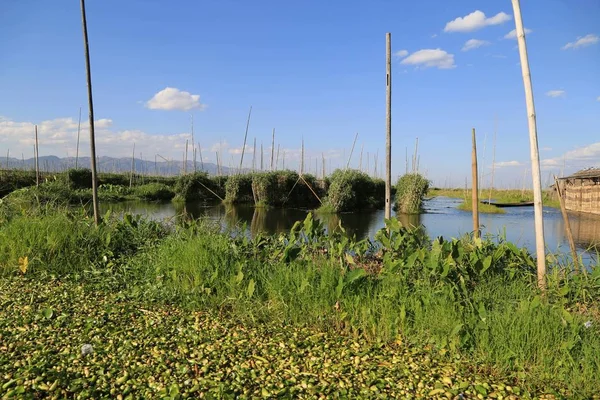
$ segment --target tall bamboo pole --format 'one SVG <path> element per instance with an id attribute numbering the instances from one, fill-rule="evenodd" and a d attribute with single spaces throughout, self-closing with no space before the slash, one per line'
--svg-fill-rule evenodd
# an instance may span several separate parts
<path id="1" fill-rule="evenodd" d="M 391 33 L 386 33 L 386 77 L 387 75 L 386 84 L 386 164 L 385 168 L 386 170 L 385 205 L 385 219 L 391 219 L 391 117 L 392 84 L 391 65 Z"/>
<path id="2" fill-rule="evenodd" d="M 246 143 L 250 120 L 252 110 L 252 106 L 250 106 L 249 114 L 248 115 L 247 122 L 244 139 L 241 156 L 239 169 L 238 173 L 241 173 L 242 168 L 243 164 L 243 160 L 245 151 Z"/>
<path id="3" fill-rule="evenodd" d="M 302 175 L 304 171 L 304 140 L 302 136 L 301 151 L 301 160 L 300 171 L 300 175 Z"/>
<path id="4" fill-rule="evenodd" d="M 263 149 L 263 144 L 261 141 L 261 146 L 260 163 L 260 170 L 263 171 L 264 167 Z"/>
<path id="5" fill-rule="evenodd" d="M 359 161 L 359 169 L 362 173 L 362 163 L 364 147 L 364 143 L 362 143 L 361 146 L 361 151 Z"/>
<path id="6" fill-rule="evenodd" d="M 186 139 L 185 151 L 184 164 L 184 174 L 187 174 L 188 155 L 188 148 L 189 140 Z"/>
<path id="7" fill-rule="evenodd" d="M 473 225 L 474 237 L 479 239 L 480 235 L 479 214 L 478 207 L 479 203 L 478 194 L 478 174 L 477 157 L 476 142 L 475 127 L 472 130 L 472 205 Z"/>
<path id="8" fill-rule="evenodd" d="M 280 145 L 279 143 L 277 149 L 276 158 L 275 169 L 278 169 L 279 156 L 280 150 Z"/>
<path id="9" fill-rule="evenodd" d="M 134 172 L 135 172 L 135 143 L 134 141 L 133 146 L 132 155 L 130 171 L 130 177 L 129 188 L 132 188 Z"/>
<path id="10" fill-rule="evenodd" d="M 356 141 L 358 136 L 358 132 L 357 132 L 354 139 L 353 144 L 351 148 L 350 154 L 348 159 L 347 162 L 346 167 L 346 171 L 349 167 L 349 163 L 350 165 L 351 158 L 353 154 L 353 151 L 355 147 Z"/>
<path id="11" fill-rule="evenodd" d="M 325 160 L 324 153 L 322 153 L 322 179 L 324 180 L 326 175 L 326 171 Z"/>
<path id="12" fill-rule="evenodd" d="M 196 154 L 196 150 L 194 140 L 194 123 L 193 114 L 191 114 L 191 144 L 193 151 L 193 169 L 195 174 L 197 171 Z"/>
<path id="13" fill-rule="evenodd" d="M 273 171 L 274 169 L 274 164 L 275 141 L 275 128 L 273 128 L 272 135 L 272 140 L 271 153 L 271 157 L 270 170 Z"/>
<path id="14" fill-rule="evenodd" d="M 35 125 L 35 146 L 34 150 L 35 160 L 36 182 L 36 186 L 39 186 L 39 157 L 38 136 L 38 132 L 37 125 Z"/>
<path id="15" fill-rule="evenodd" d="M 98 225 L 99 221 L 99 209 L 97 189 L 96 153 L 93 105 L 92 86 L 90 61 L 89 52 L 89 46 L 85 8 L 85 0 L 80 0 L 82 19 L 82 26 L 85 52 L 86 66 L 87 84 L 89 113 L 90 135 L 90 148 L 91 152 L 90 157 L 92 177 L 92 192 L 94 216 L 95 225 Z"/>
<path id="16" fill-rule="evenodd" d="M 256 172 L 256 137 L 254 137 L 253 148 L 252 166 L 253 173 L 255 170 Z"/>
<path id="17" fill-rule="evenodd" d="M 535 109 L 532 85 L 524 30 L 519 0 L 512 0 L 514 12 L 517 37 L 519 49 L 527 108 L 529 131 L 534 199 L 534 215 L 536 238 L 537 271 L 538 285 L 543 291 L 546 287 L 545 278 L 546 272 L 543 209 L 541 178 Z"/>
<path id="18" fill-rule="evenodd" d="M 202 152 L 200 143 L 198 143 L 198 152 L 200 160 L 201 166 L 201 171 L 204 171 L 204 167 L 203 162 Z"/>
<path id="19" fill-rule="evenodd" d="M 80 106 L 79 111 L 78 125 L 77 136 L 76 152 L 75 169 L 79 168 L 78 167 L 78 161 L 79 149 L 80 137 L 81 117 L 81 108 Z"/>

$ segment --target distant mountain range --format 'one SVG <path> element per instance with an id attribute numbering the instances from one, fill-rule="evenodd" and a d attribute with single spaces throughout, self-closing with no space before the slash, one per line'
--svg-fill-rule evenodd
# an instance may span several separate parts
<path id="1" fill-rule="evenodd" d="M 193 161 L 188 161 L 186 169 L 183 161 L 166 161 L 162 160 L 152 161 L 144 160 L 135 158 L 134 161 L 134 171 L 138 174 L 175 176 L 180 174 L 185 170 L 188 172 L 194 171 L 194 165 Z M 99 172 L 108 173 L 127 173 L 131 172 L 132 162 L 131 158 L 116 158 L 104 156 L 97 159 L 97 167 Z M 39 156 L 39 165 L 40 171 L 49 172 L 60 172 L 71 168 L 75 168 L 75 157 L 70 157 L 60 158 L 56 156 Z M 8 164 L 6 158 L 0 158 L 0 169 L 12 169 L 31 170 L 35 169 L 35 158 L 26 159 L 8 158 Z M 218 168 L 216 164 L 212 163 L 201 163 L 196 161 L 196 171 L 204 171 L 211 175 L 218 175 Z M 77 161 L 77 167 L 90 169 L 90 157 L 80 157 Z M 221 174 L 227 175 L 238 170 L 223 166 L 221 168 Z M 249 171 L 248 169 L 243 169 L 243 173 Z"/>

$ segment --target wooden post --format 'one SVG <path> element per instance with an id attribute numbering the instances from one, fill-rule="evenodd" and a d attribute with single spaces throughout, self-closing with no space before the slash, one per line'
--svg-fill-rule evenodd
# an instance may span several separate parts
<path id="1" fill-rule="evenodd" d="M 129 188 L 132 188 L 134 171 L 135 171 L 135 141 L 133 144 L 132 157 L 130 171 L 130 179 Z"/>
<path id="2" fill-rule="evenodd" d="M 386 33 L 386 73 L 387 77 L 386 82 L 386 155 L 386 161 L 385 204 L 385 219 L 391 219 L 391 104 L 392 94 L 391 55 L 391 33 Z"/>
<path id="3" fill-rule="evenodd" d="M 37 125 L 35 125 L 35 145 L 34 149 L 35 161 L 36 181 L 36 186 L 39 186 L 39 157 L 38 136 L 38 132 Z"/>
<path id="4" fill-rule="evenodd" d="M 415 152 L 413 156 L 413 160 L 412 171 L 413 173 L 416 172 L 417 167 L 416 163 L 417 164 L 418 146 L 418 136 L 416 139 L 415 148 Z"/>
<path id="5" fill-rule="evenodd" d="M 275 134 L 275 128 L 273 128 L 272 134 L 272 138 L 271 155 L 271 159 L 270 168 L 272 172 L 274 169 L 274 159 L 275 145 L 274 147 L 275 141 L 274 142 Z"/>
<path id="6" fill-rule="evenodd" d="M 567 212 L 564 202 L 563 194 L 563 190 L 559 181 L 555 175 L 554 180 L 557 193 L 559 200 L 561 212 L 565 226 L 565 230 L 567 237 L 573 260 L 576 272 L 579 272 L 579 268 L 578 257 L 572 233 Z"/>
<path id="7" fill-rule="evenodd" d="M 473 223 L 474 237 L 479 239 L 480 235 L 480 231 L 478 206 L 479 202 L 478 195 L 478 171 L 477 160 L 476 139 L 475 130 L 473 127 L 472 132 L 472 207 Z"/>
<path id="8" fill-rule="evenodd" d="M 546 273 L 545 246 L 544 235 L 543 208 L 540 166 L 537 133 L 536 118 L 533 93 L 525 36 L 519 0 L 511 0 L 513 5 L 516 29 L 526 100 L 528 118 L 532 171 L 532 175 L 534 198 L 534 215 L 536 238 L 537 272 L 538 284 L 539 288 L 545 291 L 546 285 L 545 277 Z"/>
<path id="9" fill-rule="evenodd" d="M 217 175 L 220 176 L 221 176 L 220 166 L 219 161 L 219 153 L 217 152 L 215 152 L 216 156 L 217 168 Z"/>
<path id="10" fill-rule="evenodd" d="M 99 225 L 99 209 L 97 189 L 97 182 L 96 159 L 95 136 L 94 121 L 93 102 L 92 89 L 91 72 L 89 52 L 89 46 L 85 8 L 85 0 L 80 0 L 82 19 L 82 23 L 84 43 L 86 64 L 87 85 L 89 112 L 90 136 L 90 148 L 91 152 L 90 157 L 92 177 L 92 192 L 94 216 L 95 225 Z"/>
<path id="11" fill-rule="evenodd" d="M 78 161 L 79 149 L 80 137 L 81 117 L 81 108 L 80 106 L 79 111 L 78 125 L 77 136 L 76 152 L 75 169 L 79 168 L 78 167 Z"/>
<path id="12" fill-rule="evenodd" d="M 243 160 L 245 151 L 246 144 L 248 131 L 249 127 L 250 120 L 252 108 L 252 106 L 250 106 L 245 133 L 242 151 L 241 156 L 239 169 L 238 173 L 241 173 L 242 168 L 243 164 Z"/>

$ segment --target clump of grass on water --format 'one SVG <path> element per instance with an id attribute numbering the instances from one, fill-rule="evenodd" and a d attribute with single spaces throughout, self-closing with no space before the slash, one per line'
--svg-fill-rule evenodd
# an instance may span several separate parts
<path id="1" fill-rule="evenodd" d="M 479 203 L 478 207 L 479 213 L 496 214 L 504 214 L 505 210 L 501 208 L 494 205 L 483 203 Z M 463 201 L 457 208 L 464 211 L 473 211 L 472 201 Z"/>

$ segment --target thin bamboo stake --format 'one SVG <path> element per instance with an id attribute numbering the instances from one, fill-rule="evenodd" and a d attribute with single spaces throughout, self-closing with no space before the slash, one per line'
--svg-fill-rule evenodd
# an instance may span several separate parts
<path id="1" fill-rule="evenodd" d="M 217 174 L 220 178 L 221 174 L 219 161 L 219 153 L 217 152 L 215 152 L 216 156 L 217 168 Z"/>
<path id="2" fill-rule="evenodd" d="M 418 136 L 416 139 L 415 147 L 415 151 L 413 157 L 413 162 L 412 169 L 413 173 L 416 172 L 416 168 L 418 149 Z"/>
<path id="3" fill-rule="evenodd" d="M 300 171 L 300 175 L 302 175 L 304 170 L 304 140 L 302 136 L 301 153 L 301 160 Z"/>
<path id="4" fill-rule="evenodd" d="M 326 169 L 324 153 L 322 153 L 322 178 L 324 181 L 326 174 Z"/>
<path id="5" fill-rule="evenodd" d="M 35 145 L 34 149 L 35 161 L 36 181 L 36 186 L 39 186 L 39 157 L 38 136 L 38 132 L 37 125 L 35 125 Z"/>
<path id="6" fill-rule="evenodd" d="M 355 135 L 355 136 L 349 157 L 347 161 L 346 167 L 346 171 L 349 167 L 349 166 L 353 153 L 358 135 L 358 131 Z"/>
<path id="7" fill-rule="evenodd" d="M 491 182 L 489 194 L 488 203 L 492 202 L 491 201 L 491 198 L 494 185 L 495 164 L 496 156 L 496 142 L 497 126 L 497 122 L 495 119 L 493 146 L 493 159 L 491 177 Z"/>
<path id="8" fill-rule="evenodd" d="M 80 141 L 80 137 L 81 117 L 81 108 L 80 106 L 79 111 L 78 125 L 77 136 L 76 152 L 75 169 L 79 168 L 78 167 L 79 146 Z"/>
<path id="9" fill-rule="evenodd" d="M 487 135 L 487 131 L 484 135 L 483 153 L 482 158 L 483 171 L 478 171 L 479 175 L 478 177 L 479 189 L 478 197 L 482 199 L 483 181 L 485 166 L 486 153 Z"/>
<path id="10" fill-rule="evenodd" d="M 252 164 L 252 168 L 253 172 L 256 171 L 256 137 L 254 137 L 253 148 Z"/>
<path id="11" fill-rule="evenodd" d="M 277 149 L 276 161 L 275 168 L 278 169 L 279 161 L 280 145 L 279 143 Z"/>
<path id="12" fill-rule="evenodd" d="M 391 33 L 386 33 L 386 73 L 387 77 L 386 82 L 386 163 L 385 170 L 386 168 L 385 197 L 385 218 L 390 220 L 391 216 L 391 123 L 392 117 L 391 112 L 392 90 L 391 51 Z"/>
<path id="13" fill-rule="evenodd" d="M 272 135 L 272 140 L 271 153 L 271 157 L 270 170 L 273 171 L 274 169 L 274 164 L 275 141 L 275 128 L 273 128 Z"/>
<path id="14" fill-rule="evenodd" d="M 264 166 L 263 149 L 263 144 L 261 141 L 261 146 L 260 163 L 260 170 L 262 171 L 264 170 Z"/>
<path id="15" fill-rule="evenodd" d="M 561 185 L 558 180 L 556 176 L 554 176 L 555 185 L 557 193 L 559 200 L 561 212 L 565 226 L 565 230 L 569 244 L 572 256 L 575 269 L 576 272 L 579 272 L 579 261 L 573 237 L 565 204 L 564 203 L 563 191 Z"/>
<path id="16" fill-rule="evenodd" d="M 252 106 L 250 106 L 245 133 L 242 151 L 241 156 L 239 169 L 238 173 L 241 173 L 242 168 L 243 164 L 243 160 L 245 151 L 246 144 L 248 131 L 249 127 L 250 119 L 252 110 Z"/>
<path id="17" fill-rule="evenodd" d="M 367 152 L 367 157 L 366 170 L 367 168 L 366 172 L 368 176 L 370 172 L 370 154 L 371 153 Z"/>
<path id="18" fill-rule="evenodd" d="M 194 140 L 194 123 L 193 114 L 191 114 L 191 143 L 193 151 L 193 169 L 195 174 L 197 171 L 196 152 L 196 150 Z"/>
<path id="19" fill-rule="evenodd" d="M 99 208 L 97 188 L 96 154 L 93 103 L 91 73 L 89 50 L 89 46 L 85 8 L 85 0 L 80 0 L 82 19 L 82 24 L 84 44 L 85 51 L 88 97 L 89 113 L 90 135 L 90 146 L 91 152 L 90 157 L 92 177 L 92 192 L 94 216 L 94 221 L 97 227 L 99 223 Z"/>
<path id="20" fill-rule="evenodd" d="M 285 148 L 282 155 L 282 169 L 285 170 Z"/>
<path id="21" fill-rule="evenodd" d="M 532 85 L 524 30 L 519 0 L 512 0 L 520 56 L 527 108 L 529 131 L 534 199 L 534 215 L 536 238 L 537 272 L 538 286 L 544 291 L 546 287 L 546 283 L 545 279 L 546 269 L 544 231 L 543 214 L 543 207 L 539 153 L 537 135 L 536 117 Z"/>
<path id="22" fill-rule="evenodd" d="M 131 160 L 130 177 L 129 188 L 132 188 L 134 171 L 135 171 L 135 141 L 133 144 L 132 158 Z"/>
<path id="23" fill-rule="evenodd" d="M 200 143 L 198 143 L 198 152 L 200 159 L 201 167 L 201 171 L 204 171 L 204 167 L 203 162 L 202 152 Z"/>
<path id="24" fill-rule="evenodd" d="M 408 174 L 408 148 L 406 145 L 405 150 L 405 174 Z"/>
<path id="25" fill-rule="evenodd" d="M 362 173 L 362 164 L 363 156 L 364 144 L 365 143 L 361 144 L 361 149 L 359 161 L 359 169 Z"/>
<path id="26" fill-rule="evenodd" d="M 472 205 L 473 225 L 474 237 L 479 239 L 480 235 L 479 214 L 478 207 L 479 203 L 478 194 L 478 176 L 477 157 L 476 142 L 475 127 L 472 130 L 472 195 Z"/>
<path id="27" fill-rule="evenodd" d="M 188 155 L 188 140 L 186 139 L 185 153 L 184 162 L 184 175 L 187 174 Z"/>

